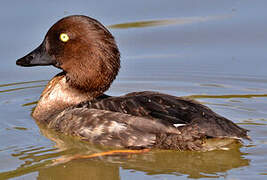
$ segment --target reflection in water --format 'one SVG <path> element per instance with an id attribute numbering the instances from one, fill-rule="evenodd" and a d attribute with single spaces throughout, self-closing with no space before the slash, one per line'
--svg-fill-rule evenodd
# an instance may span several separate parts
<path id="1" fill-rule="evenodd" d="M 67 163 L 67 164 L 50 167 L 39 170 L 38 179 L 44 180 L 51 179 L 62 179 L 67 180 L 80 179 L 105 180 L 103 179 L 114 180 L 119 180 L 120 178 L 119 173 L 119 169 L 118 165 L 113 164 L 104 162 L 105 161 L 74 161 L 76 162 Z"/>
<path id="2" fill-rule="evenodd" d="M 142 21 L 132 22 L 119 24 L 109 25 L 108 28 L 117 29 L 121 29 L 136 28 L 140 28 L 157 26 L 174 25 L 182 25 L 195 23 L 204 22 L 212 20 L 215 20 L 222 19 L 230 17 L 229 15 L 225 15 L 223 16 L 216 16 L 198 17 L 190 17 L 171 19 L 160 20 Z"/>
<path id="3" fill-rule="evenodd" d="M 119 172 L 120 168 L 141 171 L 150 175 L 161 174 L 167 174 L 180 175 L 185 174 L 192 178 L 209 177 L 216 177 L 223 176 L 223 173 L 234 168 L 248 166 L 250 161 L 242 156 L 245 155 L 239 151 L 240 145 L 235 144 L 230 150 L 226 151 L 196 152 L 183 152 L 155 150 L 148 153 L 128 156 L 112 156 L 93 159 L 83 159 L 75 160 L 62 164 L 53 165 L 53 160 L 65 156 L 67 157 L 76 154 L 91 154 L 93 153 L 107 151 L 108 148 L 91 145 L 85 142 L 78 141 L 77 139 L 59 134 L 40 125 L 40 129 L 43 135 L 55 142 L 55 148 L 46 149 L 45 147 L 30 147 L 27 149 L 18 150 L 11 155 L 18 158 L 24 162 L 22 165 L 15 170 L 6 172 L 0 173 L 0 178 L 10 178 L 20 176 L 34 172 L 38 172 L 38 179 L 73 179 L 74 176 L 77 179 L 120 179 Z"/>
<path id="4" fill-rule="evenodd" d="M 155 152 L 149 155 L 137 158 L 132 162 L 121 165 L 126 169 L 133 169 L 143 171 L 149 174 L 185 174 L 189 175 L 189 177 L 193 178 L 208 177 L 207 173 L 212 177 L 223 175 L 221 173 L 225 172 L 231 169 L 249 165 L 249 160 L 243 158 L 242 156 L 243 154 L 239 151 L 239 147 L 235 146 L 231 150 L 225 151 L 214 151 L 202 153 L 200 152 L 167 152 L 165 151 Z"/>

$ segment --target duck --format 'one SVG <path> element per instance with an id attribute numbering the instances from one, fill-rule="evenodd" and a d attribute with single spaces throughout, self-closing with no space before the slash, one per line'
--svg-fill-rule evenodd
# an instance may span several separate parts
<path id="1" fill-rule="evenodd" d="M 209 151 L 217 149 L 223 149 L 234 143 L 242 143 L 241 139 L 249 139 L 248 130 L 244 129 L 225 117 L 219 115 L 206 106 L 194 100 L 184 97 L 178 97 L 154 91 L 133 92 L 120 96 L 110 96 L 105 94 L 118 74 L 120 67 L 120 53 L 114 37 L 105 26 L 95 19 L 82 15 L 71 15 L 61 19 L 50 28 L 40 46 L 25 56 L 16 61 L 16 65 L 26 67 L 51 65 L 63 71 L 51 79 L 43 91 L 37 104 L 31 115 L 38 123 L 45 125 L 45 127 L 66 135 L 78 137 L 81 141 L 85 141 L 89 143 L 112 147 L 130 149 L 165 149 L 181 151 Z"/>

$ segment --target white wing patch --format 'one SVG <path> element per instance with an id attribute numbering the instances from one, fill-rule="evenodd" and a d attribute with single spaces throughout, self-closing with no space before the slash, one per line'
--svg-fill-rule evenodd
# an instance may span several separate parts
<path id="1" fill-rule="evenodd" d="M 173 124 L 173 126 L 177 128 L 178 127 L 186 125 L 187 124 Z"/>
<path id="2" fill-rule="evenodd" d="M 111 123 L 108 128 L 109 132 L 117 132 L 117 133 L 126 129 L 127 129 L 126 125 L 122 123 L 119 123 L 115 121 L 111 121 Z"/>

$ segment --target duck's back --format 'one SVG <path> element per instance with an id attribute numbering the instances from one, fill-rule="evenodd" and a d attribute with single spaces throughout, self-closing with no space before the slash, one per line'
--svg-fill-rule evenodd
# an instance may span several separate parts
<path id="1" fill-rule="evenodd" d="M 215 113 L 205 106 L 198 103 L 192 100 L 172 96 L 155 92 L 139 92 L 137 93 L 131 93 L 124 96 L 116 97 L 102 96 L 90 102 L 85 102 L 67 109 L 52 118 L 49 127 L 66 133 L 75 135 L 92 142 L 107 145 L 132 148 L 138 148 L 155 147 L 167 149 L 192 150 L 211 150 L 215 147 L 203 147 L 207 139 L 235 139 L 248 138 L 246 129 L 241 128 L 229 120 Z"/>

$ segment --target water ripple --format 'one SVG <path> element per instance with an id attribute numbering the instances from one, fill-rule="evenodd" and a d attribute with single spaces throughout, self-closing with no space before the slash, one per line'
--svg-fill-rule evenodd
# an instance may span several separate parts
<path id="1" fill-rule="evenodd" d="M 124 23 L 109 25 L 108 28 L 115 29 L 122 29 L 137 28 L 152 27 L 157 26 L 176 25 L 183 25 L 197 23 L 204 22 L 208 21 L 213 20 L 223 19 L 231 17 L 230 15 L 223 15 L 221 16 L 215 16 L 197 17 L 188 17 L 171 19 L 157 20 L 144 21 L 140 21 Z"/>
<path id="2" fill-rule="evenodd" d="M 11 86 L 20 85 L 29 84 L 43 82 L 48 82 L 48 80 L 38 80 L 34 81 L 30 81 L 20 82 L 12 83 L 4 84 L 0 84 L 0 87 L 4 87 Z"/>
<path id="3" fill-rule="evenodd" d="M 227 95 L 193 95 L 187 96 L 185 97 L 196 99 L 208 98 L 221 99 L 236 98 L 248 98 L 263 97 L 267 97 L 267 94 L 227 94 L 229 95 L 225 94 Z"/>
<path id="4" fill-rule="evenodd" d="M 0 88 L 6 87 L 15 86 L 15 88 L 6 89 L 2 90 L 0 90 L 0 93 L 3 93 L 16 91 L 20 90 L 29 89 L 42 87 L 46 86 L 43 84 L 39 85 L 23 86 L 24 85 L 30 84 L 34 84 L 38 83 L 39 84 L 45 82 L 45 83 L 49 81 L 46 80 L 38 80 L 34 81 L 30 81 L 22 82 L 10 83 L 4 84 L 0 84 Z M 22 85 L 23 87 L 18 87 Z"/>

